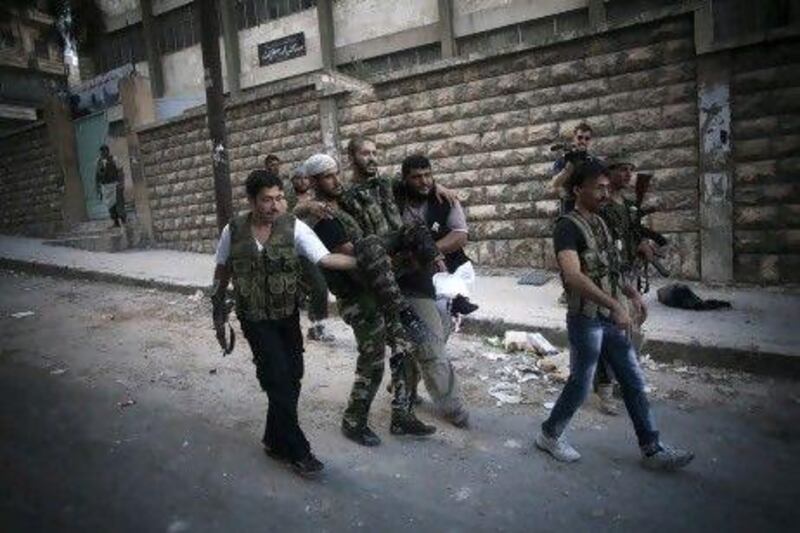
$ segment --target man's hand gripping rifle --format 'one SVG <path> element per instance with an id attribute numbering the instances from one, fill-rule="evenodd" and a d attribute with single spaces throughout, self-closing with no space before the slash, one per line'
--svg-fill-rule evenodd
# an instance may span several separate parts
<path id="1" fill-rule="evenodd" d="M 643 218 L 656 210 L 641 207 L 651 184 L 652 174 L 644 173 L 637 173 L 635 189 L 635 204 L 632 208 L 634 239 L 637 245 L 647 239 L 652 241 L 660 248 L 667 245 L 668 241 L 662 234 L 647 227 L 643 223 Z M 652 265 L 662 277 L 669 277 L 670 271 L 662 264 L 660 259 L 664 255 L 647 247 L 648 252 L 641 252 L 637 253 L 644 263 L 643 271 L 638 280 L 639 291 L 643 293 L 649 291 L 649 281 L 648 266 Z"/>
<path id="2" fill-rule="evenodd" d="M 228 317 L 234 306 L 234 302 L 227 297 L 227 291 L 219 288 L 215 281 L 211 296 L 213 325 L 216 337 L 223 351 L 223 357 L 231 353 L 235 346 L 235 334 L 233 328 L 228 321 Z M 228 332 L 226 337 L 226 324 Z"/>

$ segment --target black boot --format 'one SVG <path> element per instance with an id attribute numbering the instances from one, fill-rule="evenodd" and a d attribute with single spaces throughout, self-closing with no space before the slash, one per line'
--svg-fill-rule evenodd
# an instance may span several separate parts
<path id="1" fill-rule="evenodd" d="M 324 469 L 324 464 L 315 457 L 310 451 L 306 456 L 301 459 L 295 460 L 291 462 L 292 469 L 299 475 L 303 477 L 312 477 L 320 472 Z"/>
<path id="2" fill-rule="evenodd" d="M 390 432 L 394 435 L 408 435 L 421 437 L 430 436 L 436 432 L 436 426 L 428 425 L 419 420 L 413 413 L 402 414 L 393 412 L 391 421 Z"/>
<path id="3" fill-rule="evenodd" d="M 354 427 L 346 423 L 342 423 L 341 429 L 344 436 L 350 440 L 362 446 L 371 447 L 377 446 L 381 444 L 380 438 L 364 423 Z"/>

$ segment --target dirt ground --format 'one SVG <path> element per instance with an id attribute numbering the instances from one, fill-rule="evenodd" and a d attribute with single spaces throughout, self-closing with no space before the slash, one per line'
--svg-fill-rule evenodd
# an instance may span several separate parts
<path id="1" fill-rule="evenodd" d="M 267 400 L 258 387 L 246 342 L 240 334 L 235 353 L 223 359 L 210 328 L 210 304 L 200 297 L 96 283 L 33 276 L 0 271 L 0 392 L 0 531 L 239 531 L 283 529 L 464 531 L 469 530 L 653 529 L 658 531 L 723 529 L 730 531 L 791 530 L 797 521 L 800 385 L 796 382 L 720 370 L 644 361 L 654 409 L 665 440 L 696 450 L 698 459 L 684 472 L 670 476 L 646 472 L 638 466 L 634 435 L 626 416 L 603 416 L 590 401 L 579 413 L 571 427 L 571 439 L 584 456 L 578 465 L 559 465 L 531 448 L 532 438 L 562 386 L 556 372 L 541 371 L 547 362 L 529 354 L 506 354 L 493 340 L 456 334 L 450 341 L 450 353 L 472 414 L 472 428 L 464 432 L 436 419 L 427 401 L 419 410 L 423 418 L 438 425 L 439 432 L 429 440 L 398 439 L 389 435 L 389 395 L 382 389 L 375 402 L 371 422 L 385 443 L 376 449 L 360 448 L 340 436 L 339 423 L 353 377 L 355 346 L 350 330 L 336 319 L 331 327 L 338 340 L 332 344 L 307 343 L 300 418 L 315 451 L 327 465 L 323 479 L 311 482 L 296 478 L 287 468 L 266 458 L 258 448 Z M 505 403 L 490 395 L 502 381 L 516 403 Z"/>

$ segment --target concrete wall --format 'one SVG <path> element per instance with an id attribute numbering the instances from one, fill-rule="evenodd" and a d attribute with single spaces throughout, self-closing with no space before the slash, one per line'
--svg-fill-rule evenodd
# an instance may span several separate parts
<path id="1" fill-rule="evenodd" d="M 688 16 L 587 38 L 378 85 L 373 95 L 351 95 L 343 101 L 338 115 L 342 141 L 357 133 L 374 136 L 383 151 L 384 172 L 395 174 L 404 155 L 416 152 L 430 154 L 438 181 L 462 191 L 471 225 L 470 253 L 481 265 L 549 267 L 555 266 L 550 234 L 558 202 L 545 185 L 553 158 L 548 145 L 560 135 L 567 135 L 578 121 L 586 120 L 595 127 L 596 151 L 601 154 L 626 148 L 644 170 L 655 171 L 653 200 L 663 211 L 651 217 L 653 227 L 668 234 L 676 246 L 667 262 L 677 275 L 689 278 L 699 277 L 696 75 L 692 20 Z"/>
<path id="2" fill-rule="evenodd" d="M 367 40 L 400 32 L 406 30 L 436 23 L 438 19 L 438 7 L 437 0 L 421 0 L 390 2 L 382 0 L 340 0 L 334 3 L 333 12 L 335 35 L 335 46 L 340 47 Z"/>
<path id="3" fill-rule="evenodd" d="M 252 87 L 320 69 L 322 65 L 319 40 L 319 33 L 316 10 L 310 9 L 255 27 L 239 31 L 241 66 L 241 81 L 242 89 Z M 204 96 L 203 63 L 200 43 L 195 45 L 166 55 L 161 57 L 165 88 L 164 97 L 189 97 Z M 307 52 L 305 56 L 264 67 L 259 65 L 257 48 L 259 44 L 301 31 L 305 34 Z M 223 85 L 227 91 L 227 68 L 224 60 L 225 46 L 220 38 L 220 54 L 223 59 L 222 63 Z"/>
<path id="4" fill-rule="evenodd" d="M 201 94 L 205 92 L 203 72 L 202 54 L 200 44 L 195 45 L 166 55 L 161 56 L 164 80 L 164 96 L 184 96 Z"/>
<path id="5" fill-rule="evenodd" d="M 21 233 L 45 236 L 51 235 L 53 231 L 61 225 L 64 193 L 64 183 L 55 153 L 49 141 L 47 127 L 43 124 L 38 124 L 13 135 L 0 138 L 0 230 L 4 233 Z"/>
<path id="6" fill-rule="evenodd" d="M 159 245 L 173 249 L 208 252 L 213 251 L 217 236 L 212 165 L 205 115 L 196 114 L 153 126 L 139 132 L 139 137 L 145 178 L 148 186 L 153 224 L 154 236 Z M 235 209 L 243 209 L 247 203 L 243 185 L 248 173 L 257 168 L 263 168 L 264 155 L 275 152 L 286 164 L 287 170 L 322 149 L 319 118 L 319 104 L 310 91 L 301 90 L 277 96 L 264 98 L 227 108 L 228 146 Z"/>
<path id="7" fill-rule="evenodd" d="M 734 272 L 736 280 L 755 283 L 800 282 L 800 146 L 800 41 L 794 40 L 778 44 L 754 46 L 735 51 L 733 57 L 732 95 L 734 160 L 735 164 L 734 205 Z"/>
<path id="8" fill-rule="evenodd" d="M 322 68 L 322 63 L 318 21 L 316 9 L 309 9 L 258 26 L 240 31 L 239 36 L 241 64 L 241 88 L 247 88 L 308 72 Z M 259 65 L 258 52 L 259 44 L 299 32 L 305 33 L 306 55 L 297 58 L 263 67 Z M 221 53 L 224 58 L 224 47 Z"/>

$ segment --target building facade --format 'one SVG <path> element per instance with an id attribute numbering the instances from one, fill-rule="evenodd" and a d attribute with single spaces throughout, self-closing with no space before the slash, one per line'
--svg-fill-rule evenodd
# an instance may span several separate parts
<path id="1" fill-rule="evenodd" d="M 667 263 L 678 277 L 724 282 L 795 283 L 800 280 L 800 189 L 795 178 L 800 167 L 800 84 L 800 13 L 795 2 L 592 0 L 410 0 L 404 3 L 379 0 L 242 0 L 229 3 L 236 25 L 221 36 L 227 106 L 228 152 L 235 199 L 244 207 L 243 182 L 248 172 L 261 166 L 266 153 L 277 153 L 290 167 L 317 150 L 339 153 L 352 134 L 372 136 L 381 148 L 384 174 L 396 175 L 401 159 L 412 152 L 429 154 L 438 181 L 461 191 L 471 224 L 470 252 L 480 265 L 498 267 L 554 267 L 550 235 L 558 203 L 546 184 L 553 158 L 549 144 L 566 136 L 580 120 L 595 127 L 595 150 L 602 155 L 626 149 L 643 170 L 655 173 L 651 202 L 658 210 L 647 222 L 673 242 Z M 155 100 L 155 122 L 136 127 L 153 237 L 158 245 L 183 250 L 211 252 L 216 239 L 213 182 L 203 98 L 202 64 L 194 3 L 178 0 L 110 1 L 107 24 L 109 44 L 93 61 L 95 72 L 127 66 L 149 80 Z"/>

